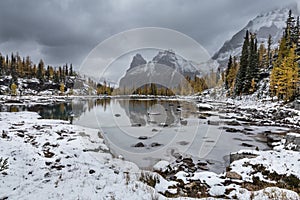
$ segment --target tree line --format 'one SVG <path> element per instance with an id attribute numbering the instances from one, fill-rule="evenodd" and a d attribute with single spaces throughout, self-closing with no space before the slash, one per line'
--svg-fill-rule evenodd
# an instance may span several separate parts
<path id="1" fill-rule="evenodd" d="M 21 58 L 18 53 L 14 55 L 12 52 L 11 56 L 4 56 L 0 54 L 0 76 L 12 76 L 11 82 L 18 85 L 18 78 L 25 78 L 27 79 L 36 78 L 42 83 L 46 81 L 51 81 L 55 83 L 59 83 L 64 82 L 67 76 L 77 76 L 73 68 L 72 64 L 67 64 L 58 67 L 54 67 L 49 65 L 45 66 L 43 60 L 40 60 L 38 64 L 33 63 L 30 57 L 28 56 L 25 58 Z"/>
<path id="2" fill-rule="evenodd" d="M 193 94 L 200 93 L 205 90 L 222 84 L 222 74 L 219 70 L 217 71 L 211 70 L 209 73 L 201 77 L 196 75 L 192 76 L 185 76 L 181 83 L 168 88 L 162 85 L 153 83 L 146 84 L 136 88 L 129 88 L 123 87 L 114 89 L 114 94 L 123 95 L 128 95 L 132 94 L 137 95 L 152 95 L 157 96 L 155 95 L 164 96 L 185 95 L 189 95 Z M 112 89 L 104 83 L 104 85 L 100 85 L 101 91 L 105 91 L 109 90 L 112 91 Z M 105 93 L 108 94 L 108 92 Z"/>

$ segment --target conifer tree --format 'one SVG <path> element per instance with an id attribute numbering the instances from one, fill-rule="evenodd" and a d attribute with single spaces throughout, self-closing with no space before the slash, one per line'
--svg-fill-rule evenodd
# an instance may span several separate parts
<path id="1" fill-rule="evenodd" d="M 226 77 L 227 82 L 229 91 L 228 90 L 228 95 L 233 95 L 234 90 L 235 86 L 236 78 L 238 70 L 238 63 L 236 57 L 233 57 L 233 59 L 232 66 L 231 66 L 229 71 Z"/>
<path id="2" fill-rule="evenodd" d="M 247 69 L 246 79 L 244 89 L 244 93 L 249 93 L 250 89 L 252 89 L 251 93 L 255 92 L 255 88 L 251 88 L 253 87 L 253 83 L 257 83 L 258 81 L 258 59 L 257 46 L 257 42 L 255 34 L 251 34 L 250 46 L 249 53 L 250 51 L 249 58 L 249 65 Z"/>
<path id="3" fill-rule="evenodd" d="M 72 62 L 70 65 L 69 76 L 73 76 L 73 69 Z"/>
<path id="4" fill-rule="evenodd" d="M 240 67 L 237 76 L 235 86 L 235 94 L 238 95 L 242 94 L 244 90 L 244 84 L 246 76 L 247 69 L 249 65 L 249 33 L 247 29 L 246 33 L 246 37 L 245 35 L 243 46 L 242 49 L 242 53 L 240 61 Z"/>
<path id="5" fill-rule="evenodd" d="M 0 76 L 4 75 L 3 74 L 4 63 L 4 59 L 2 55 L 0 53 Z"/>
<path id="6" fill-rule="evenodd" d="M 48 65 L 45 73 L 46 78 L 49 82 L 50 78 L 50 66 Z"/>
<path id="7" fill-rule="evenodd" d="M 272 41 L 272 37 L 269 33 L 268 42 L 267 53 L 267 57 L 268 65 L 269 67 L 272 63 L 272 54 L 271 49 Z"/>
<path id="8" fill-rule="evenodd" d="M 226 71 L 225 78 L 225 89 L 229 89 L 230 86 L 228 82 L 228 78 L 227 78 L 233 64 L 232 60 L 232 56 L 230 55 Z"/>
<path id="9" fill-rule="evenodd" d="M 43 75 L 44 68 L 44 64 L 43 60 L 40 60 L 39 64 L 38 65 L 37 73 L 37 77 L 40 81 L 41 82 L 45 81 L 44 80 L 44 73 Z"/>

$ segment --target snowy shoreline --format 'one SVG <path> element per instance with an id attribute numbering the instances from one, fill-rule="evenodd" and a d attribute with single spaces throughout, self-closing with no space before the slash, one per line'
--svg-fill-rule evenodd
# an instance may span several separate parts
<path id="1" fill-rule="evenodd" d="M 168 181 L 160 175 L 154 172 L 143 172 L 133 163 L 125 161 L 121 158 L 114 158 L 111 154 L 98 130 L 71 125 L 67 121 L 38 119 L 41 117 L 36 113 L 28 112 L 9 113 L 1 111 L 0 116 L 1 133 L 0 138 L 0 157 L 7 158 L 9 163 L 8 169 L 0 173 L 0 199 L 44 199 L 72 199 L 76 198 L 83 199 L 166 199 L 159 192 L 169 196 L 177 197 L 186 195 L 178 192 L 178 186 L 182 180 L 185 184 L 184 188 L 193 187 L 196 181 L 207 186 L 207 194 L 199 194 L 199 198 L 206 195 L 218 197 L 236 197 L 250 200 L 251 195 L 257 199 L 264 198 L 268 199 L 268 195 L 284 195 L 290 199 L 299 199 L 299 195 L 292 191 L 273 187 L 254 192 L 243 188 L 240 183 L 249 179 L 249 175 L 241 175 L 243 180 L 235 180 L 229 185 L 224 184 L 230 179 L 222 174 L 216 174 L 212 172 L 202 172 L 196 173 L 192 176 L 180 171 L 176 175 L 176 181 Z M 268 159 L 257 160 L 246 158 L 236 161 L 231 165 L 234 172 L 242 174 L 251 168 L 242 165 L 248 162 L 254 164 L 263 160 L 265 164 L 280 162 L 276 157 L 280 156 L 288 158 L 299 158 L 299 152 L 287 150 L 278 147 L 277 151 L 260 151 L 254 152 Z M 281 173 L 294 173 L 299 179 L 300 173 L 297 167 L 300 161 L 296 159 L 286 168 L 280 167 Z M 252 173 L 251 177 L 260 177 L 264 180 L 268 179 L 258 173 Z M 156 182 L 152 187 L 148 186 L 152 176 Z M 275 165 L 272 170 L 277 170 Z M 226 194 L 226 190 L 231 192 Z M 143 177 L 142 182 L 139 180 Z"/>
<path id="2" fill-rule="evenodd" d="M 38 119 L 41 117 L 37 113 L 27 112 L 10 113 L 4 112 L 0 112 L 0 125 L 1 129 L 0 142 L 0 157 L 8 158 L 8 169 L 0 173 L 0 199 L 100 199 L 139 199 L 142 197 L 149 199 L 156 195 L 154 189 L 138 181 L 139 169 L 135 164 L 116 158 L 112 157 L 97 130 L 71 125 L 66 121 L 56 120 L 50 120 Z"/>

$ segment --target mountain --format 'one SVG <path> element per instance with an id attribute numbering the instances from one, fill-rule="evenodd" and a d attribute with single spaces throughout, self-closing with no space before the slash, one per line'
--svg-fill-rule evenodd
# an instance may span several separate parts
<path id="1" fill-rule="evenodd" d="M 212 58 L 218 62 L 222 68 L 226 67 L 230 55 L 235 56 L 240 56 L 243 42 L 246 30 L 256 33 L 257 35 L 258 44 L 263 43 L 267 46 L 267 42 L 269 34 L 272 36 L 273 46 L 277 46 L 280 39 L 282 35 L 285 24 L 288 14 L 289 8 L 283 8 L 281 9 L 276 9 L 272 11 L 259 15 L 252 20 L 241 30 L 234 35 L 230 40 L 226 41 L 222 47 L 216 52 Z M 298 14 L 297 10 L 293 10 L 294 15 Z M 297 8 L 297 5 L 292 7 Z"/>
<path id="2" fill-rule="evenodd" d="M 147 62 L 142 56 L 141 54 L 136 54 L 133 58 L 133 59 L 130 65 L 130 69 L 131 69 L 138 66 L 145 65 Z"/>
<path id="3" fill-rule="evenodd" d="M 216 63 L 212 62 L 203 64 L 198 64 L 192 61 L 187 60 L 178 55 L 172 50 L 165 50 L 163 51 L 159 51 L 158 53 L 151 61 L 147 62 L 140 54 L 136 54 L 133 58 L 129 68 L 126 73 L 121 79 L 119 84 L 120 88 L 126 87 L 127 88 L 136 88 L 141 86 L 146 83 L 157 83 L 169 87 L 174 86 L 182 81 L 184 77 L 188 76 L 192 78 L 196 75 L 200 76 L 204 74 L 209 71 L 207 69 L 216 68 Z M 207 70 L 198 70 L 200 69 L 205 69 Z"/>

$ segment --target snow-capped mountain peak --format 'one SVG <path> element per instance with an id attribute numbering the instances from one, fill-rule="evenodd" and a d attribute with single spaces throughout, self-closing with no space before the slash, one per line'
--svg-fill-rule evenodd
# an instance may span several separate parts
<path id="1" fill-rule="evenodd" d="M 221 67 L 226 67 L 228 59 L 230 55 L 235 56 L 240 56 L 243 42 L 246 30 L 256 33 L 258 44 L 263 43 L 266 45 L 270 33 L 271 37 L 272 35 L 273 46 L 276 46 L 282 35 L 288 15 L 290 8 L 282 8 L 280 9 L 276 9 L 259 15 L 252 20 L 250 20 L 246 26 L 237 33 L 229 40 L 225 42 L 223 46 L 219 50 L 219 51 L 214 54 L 213 59 L 218 61 Z M 298 14 L 297 10 L 293 9 L 292 8 L 294 16 Z"/>

